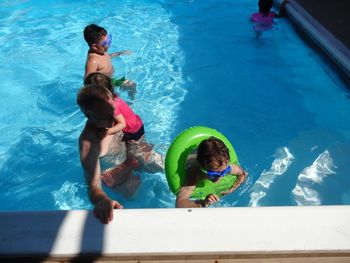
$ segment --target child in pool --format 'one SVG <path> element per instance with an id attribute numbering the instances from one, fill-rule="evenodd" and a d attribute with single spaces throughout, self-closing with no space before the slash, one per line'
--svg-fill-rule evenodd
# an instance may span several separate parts
<path id="1" fill-rule="evenodd" d="M 119 132 L 123 132 L 122 141 L 125 143 L 127 151 L 127 157 L 124 163 L 113 169 L 107 171 L 102 174 L 101 178 L 106 185 L 112 188 L 115 187 L 121 175 L 130 174 L 133 169 L 143 167 L 145 171 L 152 173 L 163 171 L 164 169 L 163 159 L 161 155 L 155 152 L 152 145 L 146 142 L 144 138 L 144 127 L 141 118 L 136 114 L 133 111 L 115 92 L 110 78 L 104 74 L 95 72 L 88 75 L 85 80 L 85 85 L 93 84 L 98 87 L 102 87 L 109 91 L 113 100 L 114 110 L 114 125 L 108 129 L 102 129 L 98 132 L 101 139 L 106 136 L 115 134 Z"/>
<path id="2" fill-rule="evenodd" d="M 247 174 L 241 167 L 235 164 L 229 164 L 230 157 L 228 148 L 226 146 L 220 139 L 214 137 L 210 137 L 199 144 L 197 151 L 197 158 L 196 159 L 189 160 L 189 164 L 187 168 L 185 184 L 181 187 L 177 195 L 176 202 L 176 207 L 207 207 L 220 200 L 216 194 L 210 194 L 203 200 L 198 200 L 192 201 L 190 198 L 195 188 L 198 181 L 206 177 L 214 182 L 218 181 L 221 177 L 229 174 L 233 174 L 237 175 L 237 179 L 233 185 L 226 191 L 220 194 L 225 195 L 231 193 L 240 186 L 245 179 Z"/>
<path id="3" fill-rule="evenodd" d="M 273 0 L 260 0 L 258 1 L 259 13 L 261 17 L 266 17 L 270 16 L 272 17 L 279 18 L 285 16 L 285 6 L 288 2 L 288 0 L 285 0 L 281 3 L 279 8 L 280 10 L 279 14 L 277 14 L 274 12 L 270 12 L 271 9 L 273 5 Z"/>
<path id="4" fill-rule="evenodd" d="M 265 31 L 269 30 L 273 28 L 274 21 L 274 18 L 280 18 L 284 16 L 285 16 L 285 6 L 288 1 L 289 0 L 284 0 L 280 5 L 280 11 L 277 15 L 274 11 L 270 12 L 271 7 L 272 8 L 273 4 L 273 0 L 259 0 L 258 4 L 259 8 L 259 12 L 251 14 L 251 19 L 254 23 L 253 29 L 257 32 Z"/>
<path id="5" fill-rule="evenodd" d="M 112 40 L 112 35 L 107 33 L 107 31 L 102 27 L 98 26 L 94 24 L 90 24 L 84 28 L 84 38 L 87 43 L 89 47 L 85 68 L 85 72 L 84 79 L 91 73 L 96 72 L 104 73 L 111 78 L 114 72 L 113 66 L 111 62 L 111 58 L 116 57 L 122 55 L 127 55 L 132 53 L 127 50 L 116 52 L 109 54 L 107 52 L 111 44 Z M 113 86 L 119 86 L 122 88 L 127 90 L 129 97 L 133 99 L 135 95 L 136 91 L 136 83 L 132 81 L 128 80 L 124 77 L 120 79 L 112 79 Z"/>

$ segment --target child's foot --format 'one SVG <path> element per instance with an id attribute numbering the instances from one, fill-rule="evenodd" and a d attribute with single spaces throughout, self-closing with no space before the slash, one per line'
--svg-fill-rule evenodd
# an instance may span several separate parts
<path id="1" fill-rule="evenodd" d="M 115 186 L 116 184 L 116 182 L 113 176 L 112 175 L 111 170 L 109 170 L 105 171 L 101 176 L 101 179 L 105 185 L 106 183 L 106 185 L 111 188 Z"/>
<path id="2" fill-rule="evenodd" d="M 128 95 L 131 100 L 134 100 L 135 98 L 136 92 L 136 88 L 137 84 L 133 81 L 129 80 L 125 80 L 120 87 L 124 90 L 127 91 Z"/>
<path id="3" fill-rule="evenodd" d="M 116 169 L 112 169 L 114 170 L 108 170 L 104 172 L 101 176 L 101 180 L 109 187 L 112 188 L 118 185 L 119 185 L 123 184 L 126 180 L 127 174 L 116 171 Z"/>
<path id="4" fill-rule="evenodd" d="M 126 88 L 135 89 L 137 85 L 134 81 L 129 80 L 125 80 L 122 84 L 121 86 L 122 88 Z"/>
<path id="5" fill-rule="evenodd" d="M 132 160 L 131 160 L 126 163 L 124 163 L 117 167 L 113 169 L 109 169 L 103 173 L 102 172 L 101 178 L 104 183 L 109 187 L 112 188 L 118 185 L 120 185 L 126 182 L 128 178 L 130 172 L 140 166 L 138 160 L 134 159 Z"/>

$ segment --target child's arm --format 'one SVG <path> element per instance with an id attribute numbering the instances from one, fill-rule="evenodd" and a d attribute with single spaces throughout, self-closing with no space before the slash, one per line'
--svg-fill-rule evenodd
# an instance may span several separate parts
<path id="1" fill-rule="evenodd" d="M 194 159 L 192 159 L 188 162 L 190 163 L 186 170 L 186 181 L 184 185 L 182 186 L 177 194 L 176 201 L 176 208 L 187 208 L 194 207 L 192 208 L 198 207 L 202 207 L 201 203 L 198 201 L 194 201 L 190 200 L 192 194 L 195 189 L 196 185 L 196 176 L 198 172 L 198 168 L 194 161 Z"/>
<path id="2" fill-rule="evenodd" d="M 176 202 L 176 208 L 197 208 L 208 207 L 214 203 L 220 200 L 220 199 L 217 195 L 213 194 L 208 194 L 204 200 L 190 200 L 191 195 L 195 188 L 195 184 L 194 186 L 187 186 L 181 187 L 177 195 Z"/>
<path id="3" fill-rule="evenodd" d="M 132 53 L 131 51 L 127 50 L 122 50 L 124 51 L 116 52 L 109 54 L 111 58 L 123 55 L 131 55 Z"/>
<path id="4" fill-rule="evenodd" d="M 196 163 L 193 163 L 193 164 L 189 166 L 186 172 L 187 176 L 186 181 L 186 185 L 182 186 L 177 194 L 176 203 L 176 208 L 190 208 L 207 207 L 216 202 L 220 200 L 220 199 L 217 195 L 213 194 L 209 194 L 204 200 L 190 200 L 192 194 L 195 189 L 196 185 L 196 182 L 198 178 L 198 167 Z"/>
<path id="5" fill-rule="evenodd" d="M 98 135 L 100 139 L 102 139 L 108 135 L 116 134 L 117 133 L 123 130 L 126 126 L 126 122 L 124 116 L 121 114 L 118 115 L 114 117 L 116 124 L 110 128 L 108 129 L 103 128 L 98 130 Z"/>
<path id="6" fill-rule="evenodd" d="M 233 164 L 232 166 L 231 164 L 232 174 L 238 175 L 237 176 L 237 178 L 235 182 L 232 186 L 231 188 L 226 191 L 221 193 L 223 195 L 225 195 L 231 193 L 235 190 L 243 183 L 246 178 L 247 174 L 242 168 L 237 165 Z"/>
<path id="7" fill-rule="evenodd" d="M 116 124 L 114 126 L 107 130 L 107 134 L 110 135 L 115 134 L 123 130 L 126 126 L 126 122 L 124 116 L 121 114 L 118 115 L 114 117 L 115 119 Z"/>
<path id="8" fill-rule="evenodd" d="M 191 186 L 182 186 L 177 194 L 176 201 L 176 208 L 190 208 L 201 207 L 201 205 L 195 202 L 190 200 L 190 197 L 195 188 L 195 185 L 191 185 Z"/>
<path id="9" fill-rule="evenodd" d="M 97 72 L 98 70 L 98 64 L 96 60 L 94 58 L 90 57 L 87 60 L 85 67 L 85 71 L 84 80 L 90 73 Z"/>

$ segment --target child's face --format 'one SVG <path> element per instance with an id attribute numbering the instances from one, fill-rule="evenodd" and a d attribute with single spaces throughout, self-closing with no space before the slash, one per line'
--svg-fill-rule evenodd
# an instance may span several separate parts
<path id="1" fill-rule="evenodd" d="M 103 52 L 107 52 L 109 47 L 110 47 L 112 40 L 112 35 L 110 34 L 106 35 L 103 35 L 100 39 L 98 43 L 96 45 L 96 49 L 97 47 L 98 51 Z"/>
<path id="2" fill-rule="evenodd" d="M 230 173 L 231 172 L 231 168 L 229 165 L 228 161 L 221 164 L 221 165 L 216 162 L 211 163 L 211 165 L 207 167 L 203 167 L 204 169 L 204 171 L 209 179 L 213 181 L 216 181 L 222 177 Z"/>

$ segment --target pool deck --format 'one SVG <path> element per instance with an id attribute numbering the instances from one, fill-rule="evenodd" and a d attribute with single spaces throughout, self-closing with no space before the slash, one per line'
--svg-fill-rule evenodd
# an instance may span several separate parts
<path id="1" fill-rule="evenodd" d="M 200 262 L 275 263 L 279 262 L 288 263 L 343 263 L 350 262 L 350 206 L 300 206 L 286 207 L 246 207 L 203 209 L 199 208 L 189 209 L 127 209 L 114 211 L 114 219 L 109 225 L 103 225 L 88 211 L 15 212 L 9 213 L 4 212 L 0 214 L 0 262 L 78 262 L 99 262 L 103 261 L 116 262 L 160 262 L 164 263 L 187 262 Z"/>

